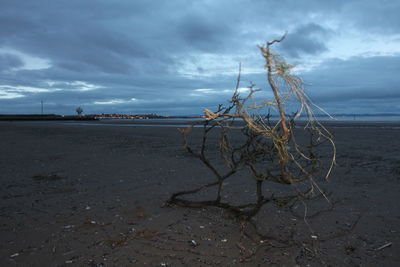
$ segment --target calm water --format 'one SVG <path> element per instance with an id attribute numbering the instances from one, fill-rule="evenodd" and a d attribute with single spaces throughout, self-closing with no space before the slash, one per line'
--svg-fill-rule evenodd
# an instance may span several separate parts
<path id="1" fill-rule="evenodd" d="M 332 120 L 327 117 L 316 117 L 321 121 L 328 121 L 347 122 L 400 122 L 400 116 L 360 116 L 354 115 L 356 116 L 334 116 L 334 120 Z"/>
<path id="2" fill-rule="evenodd" d="M 137 119 L 133 120 L 123 119 L 110 119 L 94 121 L 35 121 L 17 122 L 20 123 L 55 124 L 69 125 L 92 126 L 128 127 L 163 127 L 184 128 L 189 126 L 194 122 L 200 122 L 205 119 L 196 119 L 190 118 L 186 119 L 178 118 L 170 118 L 168 119 Z M 397 129 L 400 128 L 400 116 L 336 116 L 335 119 L 329 119 L 327 116 L 316 118 L 325 125 L 334 128 L 338 127 L 355 128 L 363 127 L 374 128 L 393 128 Z M 297 123 L 298 127 L 304 126 L 304 119 L 300 118 Z M 238 119 L 236 126 L 242 125 Z M 194 127 L 202 127 L 202 125 L 198 125 Z"/>
<path id="3" fill-rule="evenodd" d="M 347 115 L 345 116 L 331 116 L 334 118 L 332 119 L 326 116 L 316 116 L 317 119 L 322 122 L 326 121 L 327 122 L 400 122 L 400 115 L 387 116 L 369 115 L 368 116 L 364 115 Z M 169 118 L 167 119 L 160 119 L 138 120 L 133 120 L 137 122 L 142 121 L 147 122 L 151 121 L 156 122 L 172 123 L 177 122 L 186 122 L 201 121 L 205 119 L 199 118 Z M 123 122 L 128 120 L 115 120 L 113 119 L 109 121 L 119 121 Z M 304 121 L 306 118 L 299 118 L 298 121 Z M 272 118 L 276 120 L 276 117 Z"/>

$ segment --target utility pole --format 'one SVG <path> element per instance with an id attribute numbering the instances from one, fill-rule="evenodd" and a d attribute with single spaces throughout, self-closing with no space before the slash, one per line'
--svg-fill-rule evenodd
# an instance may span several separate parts
<path id="1" fill-rule="evenodd" d="M 43 100 L 41 100 L 41 113 L 43 116 Z"/>

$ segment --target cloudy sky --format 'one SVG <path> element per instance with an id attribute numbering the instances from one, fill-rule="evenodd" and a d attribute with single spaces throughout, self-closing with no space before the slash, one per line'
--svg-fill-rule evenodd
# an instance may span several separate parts
<path id="1" fill-rule="evenodd" d="M 333 1 L 311 0 L 140 0 L 0 0 L 0 113 L 40 113 L 40 103 L 43 99 L 45 113 L 72 114 L 77 106 L 81 106 L 85 113 L 156 113 L 164 115 L 200 114 L 204 108 L 210 108 L 220 103 L 225 103 L 233 91 L 240 61 L 242 65 L 242 88 L 252 81 L 263 90 L 258 97 L 271 97 L 265 78 L 264 64 L 257 46 L 280 36 L 287 31 L 287 39 L 276 49 L 291 63 L 296 64 L 296 72 L 307 82 L 306 91 L 317 104 L 333 114 L 346 113 L 400 113 L 400 0 L 339 0 Z"/>

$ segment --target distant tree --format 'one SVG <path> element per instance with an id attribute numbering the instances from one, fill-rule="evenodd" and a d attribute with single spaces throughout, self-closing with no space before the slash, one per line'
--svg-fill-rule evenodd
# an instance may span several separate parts
<path id="1" fill-rule="evenodd" d="M 83 109 L 81 107 L 77 107 L 75 111 L 76 111 L 77 115 L 79 116 L 83 113 Z"/>

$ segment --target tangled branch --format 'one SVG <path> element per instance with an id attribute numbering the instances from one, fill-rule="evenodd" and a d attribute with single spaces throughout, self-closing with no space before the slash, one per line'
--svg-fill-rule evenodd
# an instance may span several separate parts
<path id="1" fill-rule="evenodd" d="M 332 156 L 328 170 L 323 176 L 327 179 L 335 163 L 335 157 L 336 149 L 330 132 L 315 118 L 314 109 L 322 110 L 311 101 L 304 91 L 304 83 L 302 79 L 292 73 L 293 66 L 286 63 L 284 59 L 271 51 L 271 46 L 284 41 L 286 34 L 282 38 L 271 41 L 259 47 L 261 54 L 265 60 L 265 67 L 267 71 L 267 79 L 274 96 L 273 100 L 257 103 L 254 96 L 259 90 L 252 82 L 248 87 L 248 94 L 243 97 L 239 94 L 239 90 L 241 75 L 241 65 L 240 67 L 235 90 L 230 100 L 229 105 L 225 107 L 221 105 L 214 111 L 206 109 L 204 113 L 206 117 L 204 121 L 195 123 L 186 129 L 181 130 L 185 150 L 190 154 L 201 161 L 216 177 L 215 181 L 191 190 L 178 192 L 172 195 L 168 202 L 191 207 L 210 206 L 216 206 L 229 210 L 246 219 L 253 217 L 265 203 L 272 202 L 280 204 L 294 201 L 298 199 L 308 197 L 316 188 L 319 193 L 325 196 L 314 180 L 316 176 L 323 168 L 317 148 L 326 141 L 332 145 Z M 252 180 L 256 182 L 256 194 L 257 198 L 255 202 L 236 206 L 222 201 L 223 183 L 239 171 L 245 169 L 250 171 Z M 296 195 L 279 198 L 274 196 L 264 197 L 262 185 L 267 181 L 291 186 L 309 181 L 310 188 L 302 192 L 296 191 Z M 198 192 L 215 186 L 217 190 L 215 199 L 207 201 L 199 201 L 185 200 L 182 196 Z M 306 120 L 305 127 L 300 130 L 309 136 L 309 144 L 298 144 L 296 133 L 299 129 L 294 125 L 301 116 L 305 116 Z M 219 135 L 218 143 L 219 161 L 212 160 L 210 154 L 209 135 L 216 131 Z M 196 124 L 202 126 L 202 135 L 198 150 L 189 141 L 188 137 Z M 287 115 L 287 105 L 290 101 L 299 105 L 298 111 L 291 116 Z M 232 142 L 232 136 L 239 133 L 243 137 L 240 142 Z M 277 119 L 273 121 L 270 113 L 271 108 L 278 113 Z M 222 161 L 225 167 L 224 172 L 216 166 Z M 267 109 L 269 114 L 262 115 Z"/>

